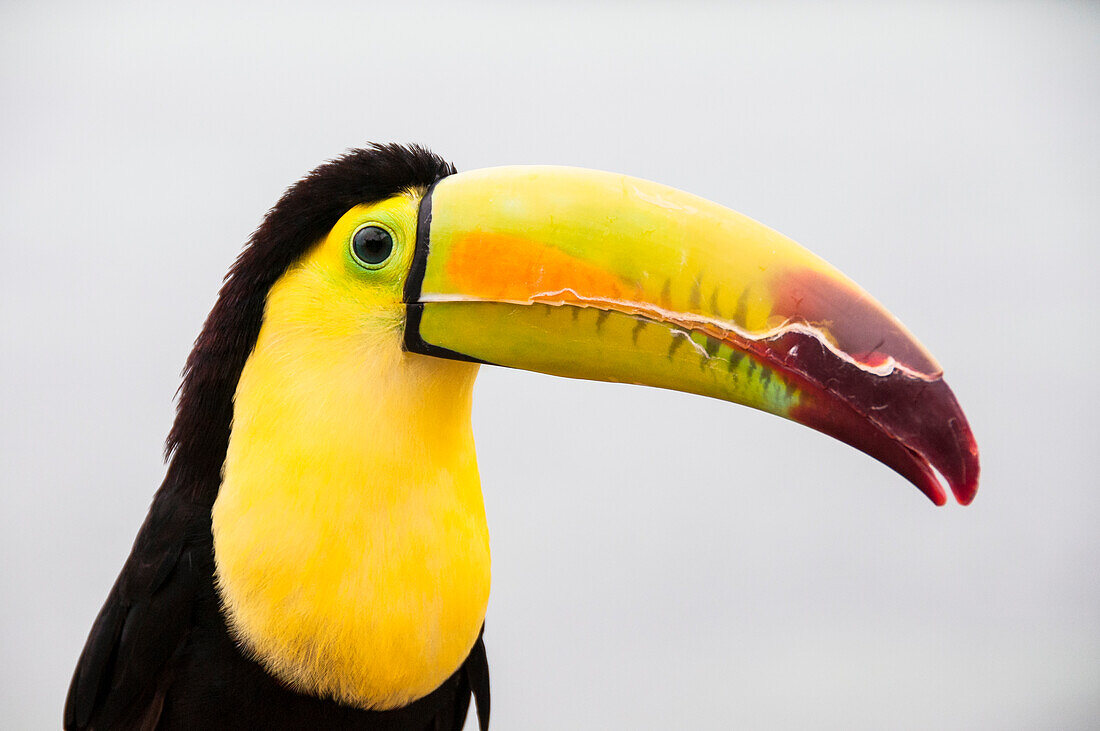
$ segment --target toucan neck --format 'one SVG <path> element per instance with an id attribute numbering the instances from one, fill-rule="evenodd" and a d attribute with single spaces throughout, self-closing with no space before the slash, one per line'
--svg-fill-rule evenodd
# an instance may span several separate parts
<path id="1" fill-rule="evenodd" d="M 375 504 L 405 499 L 413 487 L 430 490 L 439 487 L 441 474 L 473 467 L 476 460 L 470 420 L 474 367 L 402 352 L 388 342 L 363 343 L 316 333 L 268 337 L 262 331 L 257 347 L 245 366 L 234 399 L 234 415 L 226 461 L 226 478 L 237 478 L 236 468 L 246 463 L 249 469 L 261 468 L 267 478 L 284 471 L 285 481 L 315 486 L 317 479 L 332 488 L 353 481 L 350 499 Z"/>
<path id="2" fill-rule="evenodd" d="M 283 298 L 272 295 L 256 347 L 244 367 L 236 393 L 233 422 L 222 483 L 212 516 L 219 590 L 234 633 L 272 673 L 302 690 L 364 707 L 391 708 L 430 693 L 460 665 L 474 643 L 483 620 L 489 585 L 488 541 L 470 423 L 471 394 L 476 367 L 402 352 L 397 327 L 371 338 L 300 309 L 313 298 Z"/>

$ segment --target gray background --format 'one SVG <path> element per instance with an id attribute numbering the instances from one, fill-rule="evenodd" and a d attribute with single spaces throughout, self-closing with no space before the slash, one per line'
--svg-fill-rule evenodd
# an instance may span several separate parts
<path id="1" fill-rule="evenodd" d="M 474 414 L 494 556 L 494 589 L 487 620 L 496 728 L 1084 728 L 1100 719 L 1100 493 L 1097 489 L 1097 254 L 1100 190 L 1100 14 L 1095 4 L 774 5 L 751 7 L 559 4 L 552 8 L 255 4 L 227 10 L 192 2 L 171 7 L 27 3 L 0 10 L 0 241 L 3 245 L 0 464 L 0 724 L 7 728 L 56 727 L 72 666 L 158 484 L 180 368 L 230 262 L 264 212 L 296 177 L 342 149 L 372 140 L 421 141 L 466 168 L 515 163 L 571 164 L 652 178 L 734 207 L 792 236 L 840 267 L 900 316 L 942 362 L 983 448 L 983 484 L 973 507 L 936 509 L 890 470 L 830 439 L 759 412 L 681 394 L 483 368 Z"/>

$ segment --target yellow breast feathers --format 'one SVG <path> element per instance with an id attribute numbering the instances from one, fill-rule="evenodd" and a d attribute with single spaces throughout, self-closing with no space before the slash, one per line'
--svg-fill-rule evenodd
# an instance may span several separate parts
<path id="1" fill-rule="evenodd" d="M 399 303 L 380 302 L 365 319 L 362 297 L 348 297 L 326 258 L 337 255 L 326 242 L 283 276 L 269 294 L 263 327 L 237 387 L 232 432 L 213 522 L 218 589 L 234 636 L 270 673 L 299 690 L 364 708 L 389 709 L 429 694 L 460 666 L 475 642 L 485 614 L 490 580 L 489 544 L 470 422 L 471 394 L 477 366 L 405 353 L 399 346 L 403 311 Z"/>

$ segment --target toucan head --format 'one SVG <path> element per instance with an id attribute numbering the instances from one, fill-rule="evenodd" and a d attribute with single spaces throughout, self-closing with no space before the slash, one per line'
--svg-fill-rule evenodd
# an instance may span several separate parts
<path id="1" fill-rule="evenodd" d="M 562 376 L 657 386 L 736 402 L 791 419 L 850 444 L 895 469 L 939 505 L 946 501 L 945 482 L 960 503 L 970 503 L 978 487 L 978 450 L 965 417 L 934 358 L 895 317 L 839 271 L 782 234 L 718 204 L 656 183 L 617 174 L 565 167 L 519 166 L 457 172 L 421 149 L 389 146 L 356 152 L 330 165 L 375 165 L 374 180 L 388 170 L 394 181 L 374 188 L 333 187 L 322 167 L 282 201 L 265 222 L 268 250 L 243 254 L 227 288 L 253 271 L 287 273 L 309 282 L 287 294 L 322 302 L 326 327 L 367 346 L 382 344 L 396 354 L 392 365 L 469 377 L 479 363 L 506 366 Z M 279 225 L 294 229 L 306 248 L 290 255 L 278 247 Z M 241 307 L 247 327 L 258 328 L 263 306 L 247 300 Z M 274 280 L 240 284 L 242 291 L 268 293 Z M 393 165 L 422 166 L 405 185 Z"/>

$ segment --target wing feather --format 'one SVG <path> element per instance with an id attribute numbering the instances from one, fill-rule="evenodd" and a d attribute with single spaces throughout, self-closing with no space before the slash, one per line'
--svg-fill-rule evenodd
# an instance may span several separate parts
<path id="1" fill-rule="evenodd" d="M 210 509 L 188 503 L 162 489 L 157 495 L 126 562 L 92 628 L 74 672 L 65 707 L 64 724 L 67 729 L 139 727 L 155 721 L 148 712 L 160 708 L 172 659 L 186 640 L 206 555 L 212 552 L 209 537 Z"/>

